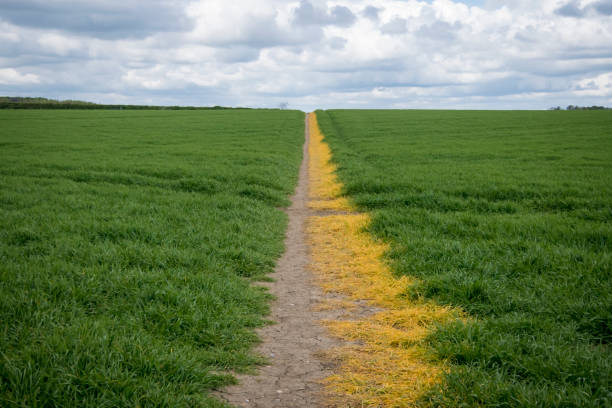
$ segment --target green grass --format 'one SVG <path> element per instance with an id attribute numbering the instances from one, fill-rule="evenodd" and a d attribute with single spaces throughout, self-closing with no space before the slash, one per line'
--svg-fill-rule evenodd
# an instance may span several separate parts
<path id="1" fill-rule="evenodd" d="M 416 276 L 422 283 L 406 288 L 405 297 L 429 299 L 440 304 L 459 306 L 473 316 L 470 324 L 456 323 L 435 328 L 427 341 L 434 358 L 450 361 L 452 369 L 441 385 L 422 398 L 422 406 L 473 407 L 612 407 L 612 267 L 612 112 L 336 111 L 318 111 L 319 123 L 331 146 L 345 192 L 361 210 L 372 211 L 373 221 L 368 231 L 391 244 L 387 259 L 396 274 Z"/>
<path id="2" fill-rule="evenodd" d="M 261 361 L 249 351 L 257 340 L 252 329 L 263 324 L 269 295 L 249 284 L 255 279 L 264 279 L 282 252 L 286 217 L 278 207 L 285 206 L 297 180 L 303 137 L 303 113 L 295 111 L 0 111 L 0 407 L 219 407 L 225 405 L 210 397 L 208 391 L 235 381 L 229 372 L 245 372 Z"/>

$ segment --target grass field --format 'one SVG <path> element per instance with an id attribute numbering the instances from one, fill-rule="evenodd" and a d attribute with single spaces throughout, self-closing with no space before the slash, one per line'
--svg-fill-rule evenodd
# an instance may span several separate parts
<path id="1" fill-rule="evenodd" d="M 612 213 L 612 113 L 605 112 L 342 111 L 317 111 L 318 121 L 331 147 L 345 195 L 361 210 L 373 213 L 368 232 L 391 245 L 385 259 L 397 275 L 410 275 L 419 283 L 407 286 L 401 296 L 409 300 L 419 299 L 462 308 L 471 317 L 465 321 L 435 326 L 425 341 L 433 359 L 449 362 L 452 368 L 442 383 L 420 400 L 422 406 L 543 407 L 599 407 L 612 405 L 612 276 L 611 259 Z"/>
<path id="2" fill-rule="evenodd" d="M 207 395 L 207 391 L 234 381 L 227 371 L 246 371 L 259 361 L 248 351 L 256 340 L 252 329 L 262 324 L 269 295 L 248 284 L 254 279 L 264 279 L 281 253 L 287 216 L 277 208 L 285 206 L 296 182 L 304 130 L 301 111 L 0 111 L 0 407 L 223 406 Z"/>

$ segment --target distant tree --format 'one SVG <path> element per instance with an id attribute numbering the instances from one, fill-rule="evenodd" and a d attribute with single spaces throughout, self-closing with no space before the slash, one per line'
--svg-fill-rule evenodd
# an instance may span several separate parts
<path id="1" fill-rule="evenodd" d="M 591 106 L 568 105 L 566 109 L 569 110 L 607 110 L 611 108 L 595 105 Z"/>
<path id="2" fill-rule="evenodd" d="M 289 104 L 288 102 L 282 102 L 280 103 L 279 104 L 279 109 L 284 110 L 288 108 Z"/>

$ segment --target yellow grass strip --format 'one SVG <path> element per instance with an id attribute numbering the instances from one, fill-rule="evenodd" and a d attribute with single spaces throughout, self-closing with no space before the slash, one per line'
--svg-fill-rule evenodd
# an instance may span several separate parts
<path id="1" fill-rule="evenodd" d="M 341 362 L 337 373 L 325 380 L 331 401 L 339 406 L 370 407 L 409 407 L 439 380 L 446 369 L 445 363 L 429 358 L 422 342 L 433 324 L 462 317 L 460 311 L 420 301 L 413 301 L 404 296 L 407 286 L 416 283 L 414 279 L 404 276 L 396 278 L 381 259 L 388 248 L 386 244 L 374 240 L 364 229 L 370 221 L 370 215 L 351 213 L 352 208 L 348 201 L 340 196 L 342 187 L 335 175 L 335 166 L 330 162 L 331 152 L 320 131 L 314 114 L 310 114 L 310 163 L 309 170 L 311 207 L 320 210 L 344 210 L 349 214 L 309 217 L 308 233 L 311 250 L 312 268 L 321 287 L 326 291 L 340 293 L 353 300 L 365 300 L 376 310 L 374 314 L 355 320 L 328 321 L 324 322 L 334 334 L 345 340 L 350 341 L 352 345 L 332 351 L 329 357 Z M 340 302 L 336 306 L 346 308 L 348 314 L 352 308 Z"/>
<path id="2" fill-rule="evenodd" d="M 338 181 L 335 174 L 336 167 L 331 161 L 331 151 L 328 145 L 323 142 L 323 135 L 320 130 L 314 113 L 310 113 L 308 118 L 310 127 L 309 160 L 309 207 L 318 210 L 352 211 L 352 208 L 346 198 L 340 197 L 342 186 Z"/>

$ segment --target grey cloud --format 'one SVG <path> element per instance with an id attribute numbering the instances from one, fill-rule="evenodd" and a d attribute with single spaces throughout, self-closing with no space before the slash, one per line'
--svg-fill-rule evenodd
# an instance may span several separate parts
<path id="1" fill-rule="evenodd" d="M 397 17 L 392 20 L 381 27 L 381 32 L 384 34 L 394 35 L 406 33 L 407 31 L 407 19 Z"/>
<path id="2" fill-rule="evenodd" d="M 550 78 L 567 77 L 583 77 L 612 71 L 612 63 L 606 60 L 585 58 L 579 59 L 565 59 L 562 57 L 557 58 L 544 57 L 540 58 L 517 58 L 511 59 L 506 62 L 506 67 L 516 72 L 526 73 Z"/>
<path id="3" fill-rule="evenodd" d="M 596 13 L 608 16 L 612 15 L 612 0 L 601 0 L 591 4 L 584 8 L 580 8 L 578 0 L 572 0 L 555 10 L 555 13 L 562 16 L 580 18 L 585 16 L 588 13 L 586 12 L 591 10 Z"/>
<path id="4" fill-rule="evenodd" d="M 317 67 L 317 72 L 334 74 L 339 73 L 356 74 L 360 74 L 364 73 L 366 77 L 371 77 L 373 72 L 384 72 L 388 74 L 395 72 L 403 72 L 406 68 L 406 60 L 402 57 L 392 58 L 391 56 L 386 58 L 380 58 L 368 61 L 357 63 L 351 61 L 329 64 Z"/>
<path id="5" fill-rule="evenodd" d="M 512 74 L 504 78 L 482 81 L 482 82 L 470 84 L 463 87 L 465 95 L 474 95 L 494 97 L 498 96 L 515 95 L 529 92 L 534 93 L 541 92 L 552 93 L 556 92 L 567 91 L 571 89 L 571 82 L 565 78 L 550 78 L 527 74 Z"/>
<path id="6" fill-rule="evenodd" d="M 529 8 L 533 8 L 536 3 L 532 0 L 484 0 L 484 4 L 480 4 L 480 6 L 487 10 L 494 10 L 506 7 L 511 10 Z M 472 3 L 467 1 L 466 3 Z"/>
<path id="7" fill-rule="evenodd" d="M 27 47 L 34 54 L 28 54 L 22 49 L 18 51 L 25 53 L 19 55 L 15 49 L 12 55 L 7 54 L 0 54 L 0 68 L 40 67 L 49 66 L 56 66 L 57 64 L 68 63 L 73 63 L 71 64 L 87 61 L 87 57 L 84 55 L 72 56 L 74 55 L 62 56 L 47 54 L 39 51 L 34 47 Z"/>
<path id="8" fill-rule="evenodd" d="M 436 21 L 430 25 L 425 25 L 420 28 L 415 34 L 419 37 L 423 37 L 439 41 L 450 41 L 456 38 L 456 31 L 462 27 L 461 23 L 457 22 L 452 25 L 446 22 L 440 21 Z"/>
<path id="9" fill-rule="evenodd" d="M 530 37 L 519 32 L 514 35 L 514 38 L 519 41 L 530 43 L 534 40 Z"/>
<path id="10" fill-rule="evenodd" d="M 335 50 L 340 50 L 345 48 L 347 41 L 345 38 L 339 37 L 333 37 L 329 39 L 329 47 Z"/>
<path id="11" fill-rule="evenodd" d="M 227 47 L 244 46 L 252 48 L 265 48 L 279 46 L 291 46 L 320 41 L 323 36 L 323 29 L 319 26 L 312 25 L 293 27 L 288 31 L 279 27 L 274 14 L 258 16 L 254 15 L 249 17 L 247 22 L 238 27 L 237 30 L 224 34 L 213 36 L 205 40 L 204 43 L 217 47 Z"/>
<path id="12" fill-rule="evenodd" d="M 520 32 L 518 32 L 513 36 L 516 40 L 529 43 L 533 43 L 538 41 L 538 33 L 535 27 L 531 25 L 527 25 L 529 26 L 523 28 Z"/>
<path id="13" fill-rule="evenodd" d="M 192 27 L 192 21 L 184 14 L 184 6 L 185 2 L 176 0 L 165 0 L 153 2 L 146 0 L 95 0 L 84 2 L 77 2 L 69 0 L 1 0 L 0 5 L 0 19 L 7 21 L 15 25 L 29 27 L 47 29 L 56 29 L 104 39 L 133 38 L 141 38 L 157 32 L 182 31 L 189 31 Z"/>
<path id="14" fill-rule="evenodd" d="M 377 21 L 379 20 L 379 14 L 383 9 L 384 8 L 380 8 L 369 5 L 362 11 L 362 15 L 366 18 L 376 22 Z"/>
<path id="15" fill-rule="evenodd" d="M 54 64 L 59 62 L 74 61 L 80 59 L 87 59 L 89 56 L 86 48 L 79 48 L 67 50 L 59 54 L 50 49 L 46 46 L 39 43 L 35 35 L 24 35 L 22 34 L 17 42 L 5 42 L 0 40 L 0 67 L 19 67 L 33 65 L 41 65 Z"/>
<path id="16" fill-rule="evenodd" d="M 219 61 L 226 63 L 241 63 L 245 62 L 256 61 L 259 57 L 260 53 L 260 49 L 243 46 L 233 46 L 235 47 L 220 48 L 216 50 L 216 56 Z"/>
<path id="17" fill-rule="evenodd" d="M 252 17 L 247 23 L 240 28 L 241 34 L 239 44 L 262 48 L 282 44 L 289 40 L 279 28 L 273 16 L 259 17 Z"/>
<path id="18" fill-rule="evenodd" d="M 597 47 L 570 47 L 563 49 L 563 51 L 556 54 L 552 55 L 553 58 L 558 59 L 572 60 L 573 59 L 612 59 L 612 48 L 603 46 L 599 46 Z"/>
<path id="19" fill-rule="evenodd" d="M 598 13 L 609 16 L 612 15 L 612 0 L 601 0 L 591 5 Z"/>
<path id="20" fill-rule="evenodd" d="M 369 70 L 361 69 L 357 71 L 343 70 L 324 71 L 329 74 L 315 86 L 318 93 L 333 92 L 339 93 L 348 92 L 366 92 L 376 88 L 386 88 L 388 89 L 410 87 L 415 88 L 423 88 L 444 87 L 453 86 L 454 84 L 448 81 L 429 77 L 426 72 L 427 68 L 420 69 L 410 72 L 401 69 L 397 66 L 405 63 L 398 58 L 393 66 L 386 67 L 389 69 L 379 69 L 375 66 L 371 66 Z M 381 61 L 382 64 L 386 64 L 386 61 Z M 309 89 L 308 92 L 313 91 Z"/>
<path id="21" fill-rule="evenodd" d="M 331 9 L 330 22 L 331 24 L 346 27 L 353 25 L 356 20 L 356 18 L 352 11 L 346 7 L 340 6 L 336 6 Z"/>
<path id="22" fill-rule="evenodd" d="M 343 6 L 336 6 L 326 10 L 318 8 L 306 0 L 302 0 L 294 12 L 294 21 L 300 25 L 317 25 L 321 26 L 330 25 L 334 25 L 342 27 L 348 27 L 354 24 L 356 20 L 356 17 L 351 10 Z"/>
<path id="23" fill-rule="evenodd" d="M 584 14 L 584 10 L 579 7 L 579 2 L 576 0 L 572 0 L 555 10 L 556 14 L 567 17 L 582 17 Z"/>

